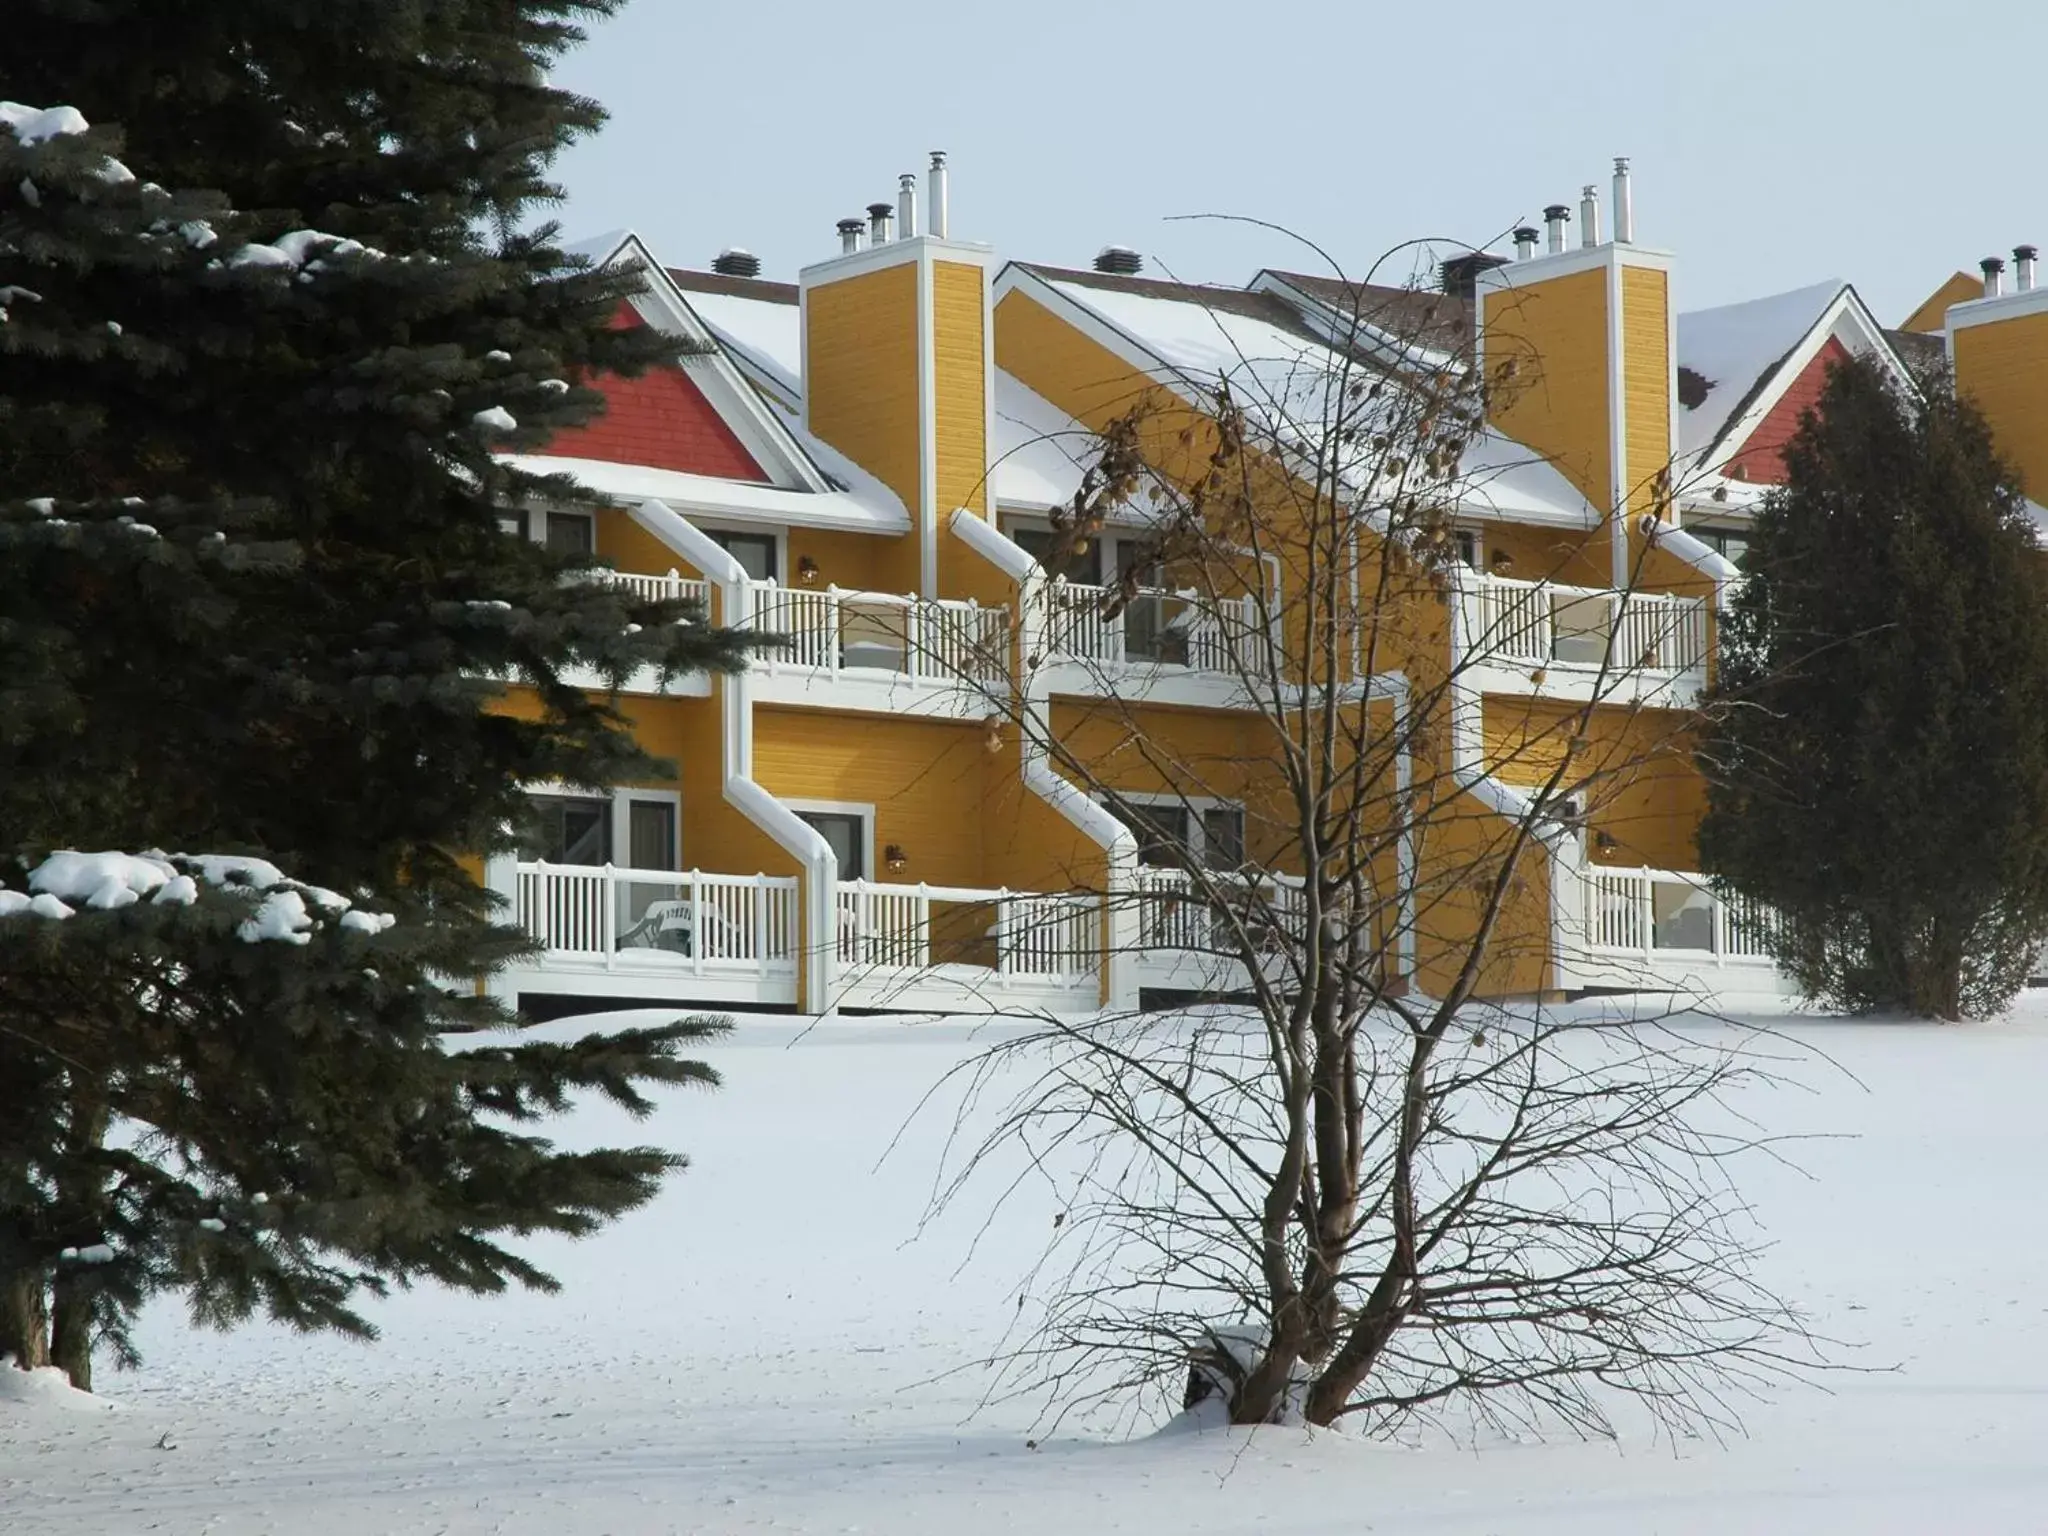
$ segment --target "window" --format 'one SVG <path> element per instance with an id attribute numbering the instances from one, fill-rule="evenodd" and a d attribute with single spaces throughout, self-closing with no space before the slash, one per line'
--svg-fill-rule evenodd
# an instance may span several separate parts
<path id="1" fill-rule="evenodd" d="M 1686 530 L 1707 544 L 1732 563 L 1740 567 L 1746 557 L 1749 540 L 1748 529 L 1706 526 L 1691 526 Z"/>
<path id="2" fill-rule="evenodd" d="M 1205 808 L 1202 812 L 1202 855 L 1205 865 L 1212 870 L 1230 871 L 1240 868 L 1244 862 L 1244 831 L 1242 806 L 1220 804 Z"/>
<path id="3" fill-rule="evenodd" d="M 705 530 L 711 539 L 735 558 L 749 579 L 759 583 L 779 580 L 778 541 L 774 534 L 733 532 Z"/>
<path id="4" fill-rule="evenodd" d="M 524 853 L 528 859 L 555 864 L 598 866 L 611 861 L 611 803 L 609 799 L 550 795 L 533 796 L 534 816 Z"/>
<path id="5" fill-rule="evenodd" d="M 838 864 L 839 878 L 843 880 L 866 879 L 868 875 L 866 854 L 869 840 L 866 815 L 854 812 L 797 811 L 799 818 L 819 832 L 830 847 Z"/>
<path id="6" fill-rule="evenodd" d="M 1453 535 L 1455 542 L 1456 555 L 1459 562 L 1469 569 L 1476 572 L 1481 569 L 1479 546 L 1477 534 L 1471 530 L 1455 530 Z"/>
<path id="7" fill-rule="evenodd" d="M 1100 540 L 1091 541 L 1085 550 L 1070 551 L 1064 560 L 1055 562 L 1054 553 L 1057 537 L 1051 528 L 1018 527 L 1010 530 L 1010 536 L 1050 574 L 1065 577 L 1071 581 L 1095 585 L 1100 579 Z"/>
<path id="8" fill-rule="evenodd" d="M 594 519 L 587 514 L 548 512 L 545 517 L 545 543 L 550 552 L 561 555 L 586 556 L 593 554 L 595 549 Z"/>
<path id="9" fill-rule="evenodd" d="M 1181 867 L 1185 861 L 1216 871 L 1235 871 L 1244 863 L 1244 819 L 1241 805 L 1217 801 L 1183 803 L 1141 800 L 1129 803 L 1126 809 L 1104 806 L 1137 836 L 1139 863 L 1153 867 Z"/>
<path id="10" fill-rule="evenodd" d="M 1178 867 L 1186 855 L 1192 855 L 1189 814 L 1186 807 L 1175 804 L 1134 803 L 1125 808 L 1109 806 L 1111 814 L 1128 826 L 1137 839 L 1139 863 L 1155 867 Z"/>
<path id="11" fill-rule="evenodd" d="M 672 870 L 679 867 L 679 851 L 677 831 L 677 804 L 674 800 L 631 798 L 628 802 L 628 833 L 627 864 L 635 870 Z"/>

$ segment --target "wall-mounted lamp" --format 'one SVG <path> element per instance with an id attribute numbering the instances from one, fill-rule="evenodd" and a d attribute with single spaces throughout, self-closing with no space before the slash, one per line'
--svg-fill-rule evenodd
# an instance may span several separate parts
<path id="1" fill-rule="evenodd" d="M 1489 565 L 1492 572 L 1497 575 L 1505 574 L 1513 569 L 1515 563 L 1513 558 L 1506 550 L 1495 550 L 1490 558 Z"/>
<path id="2" fill-rule="evenodd" d="M 805 585 L 814 585 L 820 577 L 820 568 L 814 559 L 807 554 L 800 556 L 797 567 L 798 580 Z"/>
<path id="3" fill-rule="evenodd" d="M 1594 841 L 1597 850 L 1604 854 L 1610 854 L 1616 851 L 1619 846 L 1618 841 L 1608 832 L 1602 830 L 1595 833 Z"/>
<path id="4" fill-rule="evenodd" d="M 884 861 L 887 869 L 893 873 L 899 873 L 907 867 L 907 856 L 902 846 L 897 844 L 888 844 L 884 851 Z"/>

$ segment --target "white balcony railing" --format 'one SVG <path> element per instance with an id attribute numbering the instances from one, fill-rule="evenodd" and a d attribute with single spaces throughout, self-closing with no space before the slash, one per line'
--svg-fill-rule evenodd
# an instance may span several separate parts
<path id="1" fill-rule="evenodd" d="M 703 607 L 708 604 L 708 584 L 702 579 L 683 577 L 673 568 L 664 575 L 656 575 L 601 569 L 592 569 L 589 574 L 592 579 L 625 589 L 644 601 L 688 601 Z"/>
<path id="2" fill-rule="evenodd" d="M 1247 940 L 1272 949 L 1299 939 L 1305 908 L 1302 883 L 1297 877 L 1213 875 L 1201 888 L 1187 870 L 1159 867 L 1140 867 L 1135 884 L 1139 914 L 1138 943 L 1143 950 L 1167 950 L 1226 956 L 1238 955 Z"/>
<path id="3" fill-rule="evenodd" d="M 1254 596 L 1203 601 L 1195 593 L 1146 588 L 1118 608 L 1119 589 L 1059 580 L 1048 585 L 1050 649 L 1059 654 L 1098 666 L 1169 665 L 1210 673 L 1262 675 L 1270 659 L 1270 642 Z"/>
<path id="4" fill-rule="evenodd" d="M 796 668 L 854 677 L 893 674 L 913 680 L 999 682 L 1009 678 L 1009 609 L 985 606 L 971 601 L 927 600 L 901 595 L 848 591 L 833 587 L 814 590 L 763 582 L 754 587 L 754 629 L 787 637 L 789 646 L 764 653 L 758 664 L 769 671 Z"/>
<path id="5" fill-rule="evenodd" d="M 891 885 L 858 880 L 840 882 L 837 893 L 838 958 L 842 966 L 920 972 L 936 966 L 977 966 L 1007 978 L 1074 983 L 1099 971 L 1101 941 L 1100 912 L 1096 897 L 924 885 Z"/>
<path id="6" fill-rule="evenodd" d="M 1769 909 L 1746 898 L 1717 894 L 1699 874 L 1592 866 L 1584 870 L 1586 944 L 1595 951 L 1645 957 L 1676 951 L 1742 961 L 1770 961 L 1769 941 L 1776 919 Z"/>
<path id="7" fill-rule="evenodd" d="M 1534 668 L 1552 665 L 1593 668 L 1606 664 L 1615 675 L 1645 671 L 1678 674 L 1703 669 L 1707 648 L 1706 603 L 1703 598 L 1660 593 L 1622 592 L 1515 580 L 1488 574 L 1461 573 L 1461 600 L 1473 659 Z"/>
<path id="8" fill-rule="evenodd" d="M 549 960 L 571 960 L 616 969 L 622 966 L 679 970 L 694 974 L 762 974 L 793 970 L 797 930 L 797 881 L 794 877 L 748 876 L 522 862 L 515 866 L 514 921 L 547 949 Z"/>

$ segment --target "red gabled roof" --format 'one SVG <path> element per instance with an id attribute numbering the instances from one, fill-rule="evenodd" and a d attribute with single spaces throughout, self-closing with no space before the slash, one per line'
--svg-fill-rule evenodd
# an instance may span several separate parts
<path id="1" fill-rule="evenodd" d="M 634 379 L 606 373 L 585 381 L 606 396 L 607 411 L 586 426 L 558 432 L 542 451 L 551 455 L 659 468 L 739 481 L 768 482 L 768 478 L 714 405 L 680 365 L 663 364 Z M 612 323 L 621 329 L 642 324 L 629 305 L 622 304 Z"/>

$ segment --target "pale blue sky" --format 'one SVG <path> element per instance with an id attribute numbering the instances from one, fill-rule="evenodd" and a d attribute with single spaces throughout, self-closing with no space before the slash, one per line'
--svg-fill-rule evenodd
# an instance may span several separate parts
<path id="1" fill-rule="evenodd" d="M 1280 222 L 1324 245 L 1356 276 L 1388 245 L 1423 235 L 1486 241 L 1558 200 L 1576 206 L 1583 182 L 1608 183 L 1613 154 L 1634 160 L 1638 242 L 1677 253 L 1679 307 L 1696 309 L 1844 276 L 1893 325 L 1949 272 L 2026 241 L 2047 245 L 2048 6 L 1832 0 L 1565 0 L 1444 0 L 1379 7 L 1328 0 L 976 3 L 637 0 L 558 70 L 558 82 L 598 97 L 613 113 L 608 130 L 561 161 L 571 237 L 630 225 L 673 265 L 703 266 L 725 244 L 746 245 L 778 279 L 837 250 L 834 222 L 894 193 L 898 172 L 923 170 L 931 147 L 951 153 L 953 233 L 1013 257 L 1084 266 L 1103 243 L 1130 243 L 1188 278 L 1243 281 L 1260 265 L 1312 264 L 1268 234 L 1170 216 L 1226 212 Z"/>

